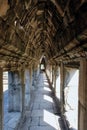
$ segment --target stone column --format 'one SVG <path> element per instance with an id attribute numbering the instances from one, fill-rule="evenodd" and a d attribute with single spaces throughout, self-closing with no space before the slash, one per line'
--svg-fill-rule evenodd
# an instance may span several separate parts
<path id="1" fill-rule="evenodd" d="M 31 85 L 30 80 L 29 69 L 26 69 L 25 72 L 25 108 L 28 109 L 29 108 L 30 98 L 30 91 L 31 93 L 30 89 L 31 89 L 30 83 Z"/>
<path id="2" fill-rule="evenodd" d="M 24 115 L 25 109 L 25 80 L 24 82 L 25 78 L 24 76 L 25 76 L 23 68 L 21 71 L 20 69 L 20 73 L 21 83 L 21 93 L 23 93 L 19 96 L 21 96 L 21 105 L 20 103 L 21 106 L 22 111 L 21 109 L 22 112 L 22 117 Z"/>
<path id="3" fill-rule="evenodd" d="M 64 113 L 64 65 L 61 61 L 60 72 L 60 98 L 61 108 L 61 112 Z"/>
<path id="4" fill-rule="evenodd" d="M 54 92 L 56 95 L 56 82 L 57 72 L 56 74 L 57 70 L 57 66 L 55 64 L 54 68 L 54 72 L 53 75 L 54 73 L 53 78 L 53 82 Z"/>
<path id="5" fill-rule="evenodd" d="M 34 87 L 36 87 L 37 75 L 37 71 L 38 70 L 34 69 L 33 74 L 33 83 Z"/>
<path id="6" fill-rule="evenodd" d="M 80 70 L 79 85 L 79 106 L 78 121 L 78 130 L 87 130 L 87 60 L 83 58 L 80 60 Z"/>
<path id="7" fill-rule="evenodd" d="M 50 81 L 51 81 L 51 65 L 47 65 L 47 67 L 46 71 Z"/>
<path id="8" fill-rule="evenodd" d="M 53 85 L 54 73 L 54 66 L 52 64 L 52 85 Z"/>
<path id="9" fill-rule="evenodd" d="M 54 90 L 54 83 L 55 85 L 54 81 L 55 77 L 54 71 L 55 67 L 53 65 L 52 70 L 52 86 Z"/>
<path id="10" fill-rule="evenodd" d="M 50 65 L 50 81 L 52 84 L 52 65 Z"/>
<path id="11" fill-rule="evenodd" d="M 17 71 L 9 71 L 8 74 L 8 82 L 9 96 L 9 109 L 8 107 L 10 113 L 11 112 L 20 112 L 22 109 L 22 91 L 21 86 L 22 86 L 21 82 L 21 78 L 19 72 Z"/>
<path id="12" fill-rule="evenodd" d="M 37 77 L 39 77 L 40 72 L 39 65 L 37 65 Z"/>
<path id="13" fill-rule="evenodd" d="M 3 72 L 1 67 L 0 70 L 0 130 L 3 130 Z"/>
<path id="14" fill-rule="evenodd" d="M 34 77 L 33 76 L 33 71 L 32 66 L 30 66 L 29 71 L 29 82 L 30 94 L 32 94 L 32 92 L 30 91 L 34 90 L 34 88 L 32 84 L 33 82 Z M 31 95 L 30 96 L 31 98 Z"/>

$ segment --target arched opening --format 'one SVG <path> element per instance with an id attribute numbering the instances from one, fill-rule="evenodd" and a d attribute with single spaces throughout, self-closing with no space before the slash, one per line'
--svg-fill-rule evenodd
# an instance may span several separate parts
<path id="1" fill-rule="evenodd" d="M 44 55 L 41 59 L 40 66 L 40 70 L 41 72 L 45 72 L 46 68 L 46 60 Z"/>

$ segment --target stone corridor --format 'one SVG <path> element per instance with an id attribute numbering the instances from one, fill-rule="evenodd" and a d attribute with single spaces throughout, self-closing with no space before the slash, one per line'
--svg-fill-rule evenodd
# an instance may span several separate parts
<path id="1" fill-rule="evenodd" d="M 57 113 L 61 113 L 59 112 L 58 112 L 55 104 L 53 95 L 51 89 L 50 90 L 49 85 L 45 74 L 41 72 L 40 77 L 37 88 L 34 93 L 35 95 L 33 103 L 32 103 L 30 111 L 26 111 L 26 115 L 25 119 L 26 118 L 18 129 L 19 130 L 65 130 L 64 125 L 61 118 Z"/>
<path id="2" fill-rule="evenodd" d="M 69 86 L 70 86 L 69 89 L 70 97 L 68 93 L 68 98 L 67 102 L 71 105 L 73 109 L 66 109 L 65 113 L 62 113 L 61 108 L 61 103 L 59 104 L 60 99 L 56 96 L 56 94 L 57 92 L 57 95 L 60 95 L 60 93 L 58 90 L 55 94 L 54 92 L 53 83 L 51 83 L 48 76 L 49 74 L 46 73 L 42 73 L 43 72 L 38 70 L 37 73 L 35 71 L 32 75 L 32 82 L 29 82 L 29 76 L 27 72 L 28 72 L 26 69 L 25 74 L 25 92 L 24 92 L 25 94 L 24 99 L 25 97 L 24 110 L 22 115 L 22 111 L 9 111 L 9 102 L 12 98 L 10 100 L 9 93 L 9 74 L 8 72 L 4 72 L 3 75 L 3 83 L 4 101 L 4 122 L 3 126 L 4 126 L 3 130 L 32 130 L 36 129 L 36 128 L 41 130 L 45 129 L 50 130 L 48 129 L 59 130 L 68 130 L 67 126 L 69 125 L 69 130 L 78 130 L 77 126 L 78 122 L 78 109 L 77 105 L 79 104 L 76 104 L 78 100 L 76 98 L 76 93 L 78 89 L 77 85 L 78 77 L 78 70 L 77 72 L 74 68 L 73 70 L 74 74 L 69 82 L 70 83 L 66 85 Z M 58 76 L 56 80 L 57 84 L 56 85 L 59 90 L 60 85 L 60 83 L 58 78 Z M 27 93 L 28 87 L 30 91 L 30 93 Z M 71 73 L 70 73 L 71 75 L 73 74 Z M 71 78 L 69 77 L 68 77 L 69 79 Z M 68 71 L 71 72 L 73 71 Z M 47 78 L 46 75 L 46 74 L 47 74 Z M 12 97 L 14 96 L 13 94 Z M 35 79 L 34 77 L 35 75 Z M 28 102 L 29 100 L 29 104 Z M 13 81 L 12 82 L 13 84 Z M 32 86 L 29 86 L 30 85 Z"/>
<path id="3" fill-rule="evenodd" d="M 0 130 L 62 130 L 87 130 L 87 0 L 0 0 Z M 3 75 L 4 71 L 8 73 L 8 82 L 3 79 Z M 7 84 L 7 90 L 6 87 L 6 82 Z"/>

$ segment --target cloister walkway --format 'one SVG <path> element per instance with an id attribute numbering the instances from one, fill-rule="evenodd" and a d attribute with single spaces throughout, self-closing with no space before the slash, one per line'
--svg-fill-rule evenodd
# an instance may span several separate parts
<path id="1" fill-rule="evenodd" d="M 39 77 L 39 81 L 37 87 L 37 89 L 34 94 L 35 94 L 34 102 L 33 103 L 32 108 L 31 110 L 26 112 L 26 120 L 19 129 L 20 130 L 67 130 L 64 127 L 61 117 L 57 114 L 60 112 L 58 112 L 55 104 L 53 95 L 48 83 L 45 73 L 41 73 Z"/>

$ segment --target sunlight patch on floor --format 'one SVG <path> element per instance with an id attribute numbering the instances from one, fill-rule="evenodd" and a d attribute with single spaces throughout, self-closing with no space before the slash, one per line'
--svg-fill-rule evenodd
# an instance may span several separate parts
<path id="1" fill-rule="evenodd" d="M 44 91 L 45 90 L 50 92 L 52 90 L 48 89 L 50 88 L 44 87 Z"/>
<path id="2" fill-rule="evenodd" d="M 8 85 L 3 85 L 4 87 L 3 88 L 3 92 L 7 91 L 8 89 Z"/>
<path id="3" fill-rule="evenodd" d="M 49 96 L 45 95 L 43 96 L 44 100 L 51 102 L 52 103 L 53 103 L 53 99 Z"/>
<path id="4" fill-rule="evenodd" d="M 59 127 L 57 122 L 56 119 L 55 115 L 52 113 L 46 110 L 44 110 L 44 117 L 43 115 L 44 120 L 43 118 L 44 122 L 45 122 L 49 125 L 53 127 L 55 129 L 53 130 L 58 130 Z M 58 118 L 57 119 L 58 121 Z"/>
<path id="5" fill-rule="evenodd" d="M 44 85 L 49 85 L 47 81 L 44 81 Z"/>

